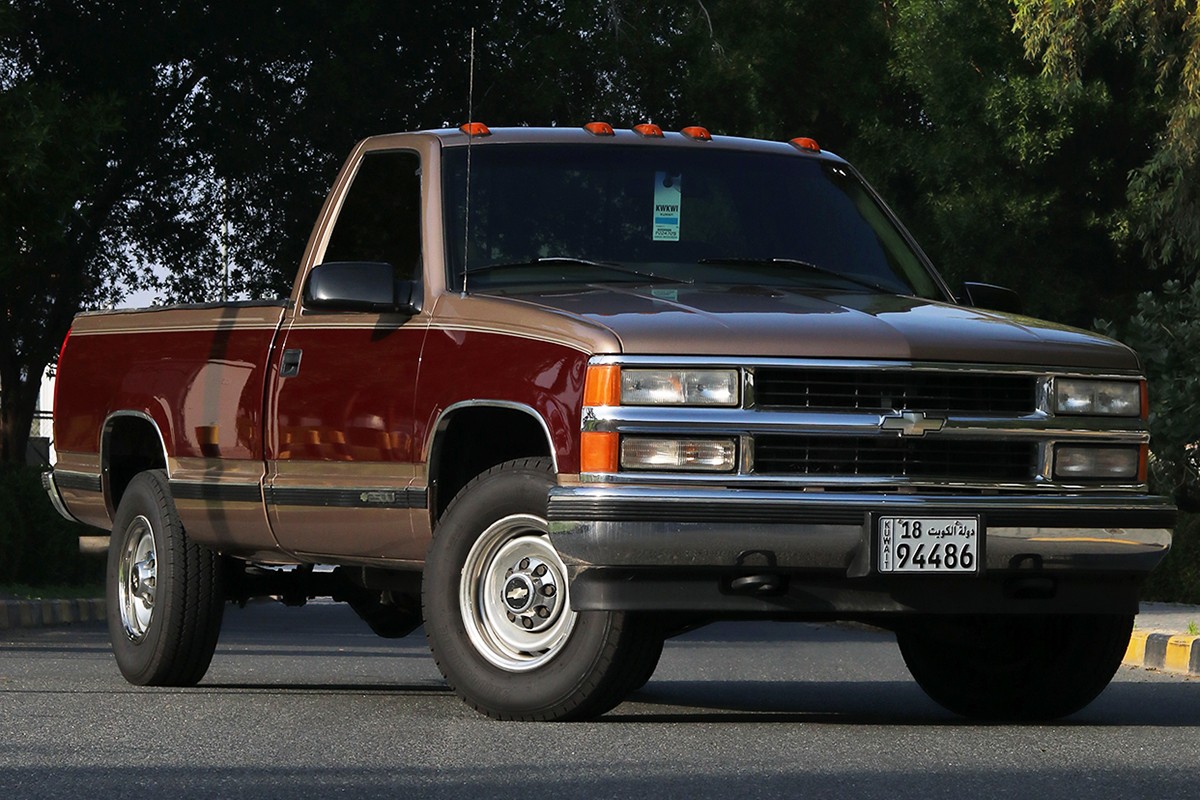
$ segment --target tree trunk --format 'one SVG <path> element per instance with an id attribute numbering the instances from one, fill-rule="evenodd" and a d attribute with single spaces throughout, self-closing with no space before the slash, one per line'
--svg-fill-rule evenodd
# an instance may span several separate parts
<path id="1" fill-rule="evenodd" d="M 25 465 L 27 447 L 44 369 L 29 372 L 36 382 L 23 379 L 18 370 L 6 370 L 0 377 L 0 465 Z"/>

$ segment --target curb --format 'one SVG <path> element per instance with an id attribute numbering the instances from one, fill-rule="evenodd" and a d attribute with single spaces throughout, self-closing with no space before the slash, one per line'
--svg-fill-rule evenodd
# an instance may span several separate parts
<path id="1" fill-rule="evenodd" d="M 106 617 L 106 606 L 104 598 L 91 599 L 49 600 L 0 600 L 0 631 L 22 628 L 35 628 L 86 622 L 97 622 L 104 621 Z"/>
<path id="2" fill-rule="evenodd" d="M 1127 665 L 1200 676 L 1200 635 L 1177 635 L 1135 631 L 1132 635 L 1123 662 Z"/>

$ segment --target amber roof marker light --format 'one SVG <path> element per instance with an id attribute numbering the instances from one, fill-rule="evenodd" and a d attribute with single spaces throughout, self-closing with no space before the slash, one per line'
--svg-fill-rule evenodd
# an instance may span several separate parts
<path id="1" fill-rule="evenodd" d="M 584 130 L 593 135 L 598 136 L 615 136 L 615 131 L 610 123 L 599 121 L 594 121 L 588 123 L 583 126 Z"/>
<path id="2" fill-rule="evenodd" d="M 479 136 L 488 136 L 492 134 L 490 130 L 483 122 L 468 122 L 463 124 L 459 128 L 460 131 L 472 137 Z"/>
<path id="3" fill-rule="evenodd" d="M 687 137 L 699 141 L 711 141 L 712 137 L 709 131 L 705 128 L 701 126 L 689 126 L 682 128 L 681 133 Z"/>
<path id="4" fill-rule="evenodd" d="M 788 143 L 802 150 L 818 153 L 822 151 L 816 140 L 809 137 L 797 137 L 790 140 Z"/>
<path id="5" fill-rule="evenodd" d="M 633 127 L 633 131 L 645 138 L 664 138 L 664 134 L 660 126 L 650 123 L 643 123 Z"/>

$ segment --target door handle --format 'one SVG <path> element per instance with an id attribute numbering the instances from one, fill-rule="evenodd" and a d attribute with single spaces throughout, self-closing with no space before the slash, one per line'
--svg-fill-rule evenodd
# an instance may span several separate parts
<path id="1" fill-rule="evenodd" d="M 280 377 L 293 377 L 299 374 L 302 353 L 302 349 L 286 349 L 283 353 L 281 361 L 280 372 Z"/>

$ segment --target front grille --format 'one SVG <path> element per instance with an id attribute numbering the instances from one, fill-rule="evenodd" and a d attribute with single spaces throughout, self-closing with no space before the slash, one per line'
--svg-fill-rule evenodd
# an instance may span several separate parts
<path id="1" fill-rule="evenodd" d="M 929 438 L 760 435 L 754 441 L 754 473 L 765 475 L 795 475 L 1002 481 L 1028 481 L 1037 474 L 1037 447 L 1035 443 L 994 440 L 960 440 L 941 437 Z"/>
<path id="2" fill-rule="evenodd" d="M 754 371 L 755 404 L 762 408 L 789 408 L 880 411 L 910 409 L 932 412 L 1020 415 L 1036 411 L 1036 377 L 1023 375 L 899 370 L 891 371 L 842 370 L 816 368 L 760 367 Z"/>

